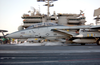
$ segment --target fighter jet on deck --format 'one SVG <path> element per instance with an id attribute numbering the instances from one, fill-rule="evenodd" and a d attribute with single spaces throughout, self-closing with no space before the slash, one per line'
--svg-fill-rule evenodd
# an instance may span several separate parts
<path id="1" fill-rule="evenodd" d="M 96 42 L 99 46 L 100 44 L 100 25 L 96 26 L 91 25 L 77 26 L 71 26 L 73 27 L 60 25 L 54 23 L 48 22 L 44 22 L 42 23 L 38 23 L 31 26 L 26 29 L 12 33 L 6 36 L 6 37 L 20 39 L 31 39 L 31 40 L 35 38 L 39 39 L 42 38 L 50 40 L 53 40 L 66 39 L 66 42 L 69 42 L 74 43 L 72 42 L 77 43 L 82 43 L 80 44 L 85 45 L 85 43 L 94 43 Z"/>

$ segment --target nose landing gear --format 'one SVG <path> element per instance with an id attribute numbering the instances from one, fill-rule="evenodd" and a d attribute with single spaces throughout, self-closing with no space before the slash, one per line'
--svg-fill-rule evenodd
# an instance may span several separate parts
<path id="1" fill-rule="evenodd" d="M 100 45 L 100 39 L 97 40 L 97 45 Z"/>

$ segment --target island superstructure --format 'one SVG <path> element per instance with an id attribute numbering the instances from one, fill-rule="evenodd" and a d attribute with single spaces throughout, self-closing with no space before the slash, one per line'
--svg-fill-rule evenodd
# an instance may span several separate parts
<path id="1" fill-rule="evenodd" d="M 23 20 L 23 25 L 19 26 L 19 28 L 17 29 L 21 30 L 26 28 L 36 23 L 41 23 L 43 19 L 43 15 L 41 15 L 37 10 L 36 15 L 34 10 L 34 12 L 28 11 L 32 13 L 30 15 L 28 14 L 23 14 L 23 16 L 21 17 Z"/>
<path id="2" fill-rule="evenodd" d="M 86 19 L 85 21 L 86 16 L 85 18 L 83 11 L 80 10 L 80 14 L 64 14 L 58 13 L 58 24 L 68 26 L 74 26 L 81 25 L 85 25 Z"/>
<path id="3" fill-rule="evenodd" d="M 29 14 L 23 14 L 22 18 L 23 20 L 23 25 L 20 25 L 18 28 L 18 30 L 21 30 L 26 28 L 36 23 L 47 22 L 51 22 L 56 23 L 60 25 L 71 26 L 84 25 L 85 25 L 86 20 L 84 19 L 87 17 L 85 17 L 83 12 L 80 11 L 80 14 L 70 14 L 66 13 L 68 14 L 62 13 L 64 14 L 58 13 L 58 14 L 57 16 L 55 12 L 54 11 L 53 15 L 49 16 L 49 19 L 47 15 L 42 14 L 38 11 L 33 11 L 35 12 L 31 12 L 30 16 Z"/>
<path id="4" fill-rule="evenodd" d="M 33 7 L 32 9 L 35 11 L 29 11 L 27 12 L 32 14 L 28 15 L 30 14 L 23 14 L 22 18 L 23 20 L 23 25 L 20 25 L 18 28 L 18 30 L 22 30 L 36 23 L 47 22 L 51 22 L 56 23 L 61 25 L 70 26 L 84 25 L 86 21 L 85 19 L 86 17 L 85 18 L 84 14 L 82 10 L 80 10 L 80 14 L 72 14 L 66 13 L 68 14 L 64 13 L 63 14 L 59 13 L 57 15 L 55 11 L 54 10 L 53 14 L 50 15 L 49 9 L 50 10 L 49 8 L 54 6 L 54 4 L 50 4 L 54 2 L 54 1 L 58 1 L 56 0 L 37 0 L 37 2 L 45 2 L 46 3 L 45 6 L 47 6 L 47 14 L 41 14 L 40 11 L 37 10 Z"/>
<path id="5" fill-rule="evenodd" d="M 94 16 L 95 18 L 93 19 L 97 20 L 95 22 L 96 25 L 100 25 L 100 8 L 96 9 L 94 11 Z"/>
<path id="6" fill-rule="evenodd" d="M 39 13 L 39 11 L 35 11 L 34 9 L 34 12 L 28 11 L 32 13 L 30 15 L 28 14 L 23 14 L 23 16 L 21 17 L 23 20 L 23 25 L 20 25 L 18 28 L 18 30 L 21 30 L 26 28 L 36 23 L 46 22 L 50 22 L 57 23 L 57 16 L 54 11 L 54 14 L 52 15 L 48 18 L 47 15 Z"/>

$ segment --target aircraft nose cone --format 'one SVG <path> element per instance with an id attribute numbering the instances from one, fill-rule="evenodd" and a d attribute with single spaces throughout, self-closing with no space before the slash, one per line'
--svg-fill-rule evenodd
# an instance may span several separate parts
<path id="1" fill-rule="evenodd" d="M 15 37 L 11 34 L 5 36 L 8 38 L 12 38 Z"/>

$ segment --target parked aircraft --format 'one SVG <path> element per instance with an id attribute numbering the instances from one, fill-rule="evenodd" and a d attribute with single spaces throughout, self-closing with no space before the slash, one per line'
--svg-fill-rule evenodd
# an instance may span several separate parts
<path id="1" fill-rule="evenodd" d="M 6 38 L 4 34 L 4 32 L 9 32 L 6 30 L 0 30 L 0 32 L 1 32 L 3 36 L 0 36 L 0 42 L 4 44 L 8 42 L 10 40 L 6 39 Z"/>
<path id="2" fill-rule="evenodd" d="M 100 44 L 100 28 L 99 30 L 100 26 L 100 25 L 93 26 L 93 25 L 76 26 L 71 26 L 73 27 L 60 25 L 54 23 L 48 22 L 44 22 L 42 23 L 38 23 L 31 26 L 26 29 L 12 33 L 6 36 L 6 37 L 20 39 L 31 39 L 31 40 L 35 38 L 37 39 L 40 38 L 38 39 L 42 38 L 50 40 L 53 40 L 66 39 L 67 42 L 82 43 L 80 44 L 85 45 L 85 43 L 92 43 L 90 42 L 94 43 L 96 42 L 99 46 Z"/>

